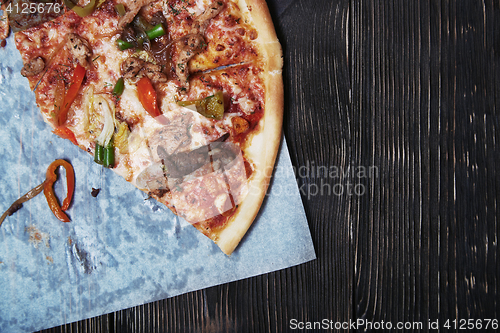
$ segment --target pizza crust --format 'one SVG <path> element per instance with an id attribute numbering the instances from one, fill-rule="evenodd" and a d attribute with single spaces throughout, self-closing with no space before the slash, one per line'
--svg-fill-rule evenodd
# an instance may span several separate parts
<path id="1" fill-rule="evenodd" d="M 258 40 L 262 54 L 267 61 L 264 67 L 265 97 L 265 112 L 263 117 L 260 121 L 260 131 L 252 136 L 242 148 L 245 154 L 254 164 L 254 169 L 249 184 L 249 191 L 248 195 L 229 220 L 226 226 L 215 242 L 226 255 L 230 255 L 237 246 L 250 227 L 258 213 L 268 189 L 281 139 L 284 99 L 282 75 L 282 67 L 283 63 L 281 46 L 277 37 L 266 2 L 262 0 L 251 0 L 245 1 L 239 0 L 240 8 L 247 8 L 259 35 Z M 265 152 L 260 150 L 264 148 Z"/>

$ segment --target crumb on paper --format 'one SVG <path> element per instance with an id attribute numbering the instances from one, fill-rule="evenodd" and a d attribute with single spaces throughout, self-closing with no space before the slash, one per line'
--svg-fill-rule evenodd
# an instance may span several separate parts
<path id="1" fill-rule="evenodd" d="M 100 189 L 92 188 L 91 194 L 93 197 L 97 197 L 98 193 L 99 195 Z"/>
<path id="2" fill-rule="evenodd" d="M 49 262 L 46 264 L 54 263 L 54 261 L 52 257 L 47 255 L 46 258 L 46 260 Z"/>
<path id="3" fill-rule="evenodd" d="M 50 235 L 47 233 L 39 231 L 34 225 L 32 225 L 28 227 L 27 226 L 26 230 L 29 234 L 29 241 L 34 247 L 38 249 L 38 246 L 42 243 L 44 243 L 47 248 L 50 248 L 49 241 Z"/>

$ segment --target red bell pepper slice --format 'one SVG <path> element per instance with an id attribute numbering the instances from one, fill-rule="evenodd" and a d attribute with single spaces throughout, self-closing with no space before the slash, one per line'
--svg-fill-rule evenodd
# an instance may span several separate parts
<path id="1" fill-rule="evenodd" d="M 53 133 L 64 139 L 66 139 L 70 140 L 73 144 L 78 145 L 78 143 L 74 133 L 68 128 L 64 126 L 61 126 L 54 129 Z"/>
<path id="2" fill-rule="evenodd" d="M 137 86 L 138 96 L 141 103 L 145 110 L 153 117 L 158 117 L 162 115 L 162 114 L 157 104 L 157 95 L 155 90 L 149 78 L 147 77 L 143 77 L 138 81 Z"/>
<path id="3" fill-rule="evenodd" d="M 61 159 L 58 159 L 51 163 L 48 168 L 46 174 L 46 180 L 44 184 L 44 194 L 47 200 L 48 205 L 56 217 L 63 222 L 70 222 L 70 220 L 64 212 L 68 209 L 72 199 L 74 191 L 74 186 L 75 182 L 74 175 L 74 171 L 72 165 L 66 161 Z M 57 175 L 55 171 L 59 166 L 63 166 L 66 170 L 67 195 L 63 202 L 63 205 L 60 207 L 54 192 L 53 185 L 57 179 Z"/>
<path id="4" fill-rule="evenodd" d="M 83 81 L 86 72 L 85 68 L 78 64 L 77 64 L 72 77 L 71 81 L 70 86 L 64 98 L 64 101 L 60 110 L 58 114 L 57 125 L 60 126 L 66 122 L 69 109 L 76 97 Z"/>
<path id="5" fill-rule="evenodd" d="M 56 126 L 58 125 L 58 118 L 57 116 L 63 107 L 64 103 L 65 89 L 65 85 L 63 79 L 59 79 L 56 81 L 54 95 L 55 95 L 54 106 L 55 106 L 54 110 L 54 114 L 53 121 L 54 121 Z"/>

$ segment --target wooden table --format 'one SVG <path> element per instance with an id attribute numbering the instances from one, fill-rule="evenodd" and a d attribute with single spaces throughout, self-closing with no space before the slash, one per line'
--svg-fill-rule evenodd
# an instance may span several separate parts
<path id="1" fill-rule="evenodd" d="M 367 328 L 397 327 L 398 323 L 428 331 L 429 323 L 477 329 L 480 322 L 492 332 L 495 322 L 486 319 L 500 319 L 498 242 L 500 193 L 500 2 L 491 0 L 473 1 L 290 0 L 268 0 L 284 51 L 285 113 L 284 130 L 294 166 L 305 170 L 298 180 L 318 259 L 303 265 L 195 292 L 52 329 L 45 332 L 286 332 L 317 321 L 332 330 L 343 325 L 346 331 L 362 331 Z M 351 324 L 365 319 L 363 326 Z"/>

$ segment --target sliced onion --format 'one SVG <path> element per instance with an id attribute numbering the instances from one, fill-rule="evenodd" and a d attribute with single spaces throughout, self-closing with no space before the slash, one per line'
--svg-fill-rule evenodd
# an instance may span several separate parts
<path id="1" fill-rule="evenodd" d="M 136 47 L 138 46 L 134 30 L 130 27 L 126 27 L 122 32 L 121 36 L 119 37 L 123 40 L 129 43 L 131 43 Z"/>
<path id="2" fill-rule="evenodd" d="M 139 47 L 146 50 L 150 50 L 151 46 L 150 41 L 147 34 L 145 30 L 140 28 L 136 27 L 136 39 L 139 44 Z"/>
<path id="3" fill-rule="evenodd" d="M 85 90 L 83 99 L 84 111 L 84 116 L 83 121 L 84 131 L 87 132 L 89 128 L 89 122 L 90 116 L 93 112 L 94 108 L 93 104 L 94 102 L 94 89 L 93 85 L 89 85 L 89 87 Z"/>
<path id="4" fill-rule="evenodd" d="M 106 148 L 113 135 L 115 126 L 115 113 L 114 104 L 108 103 L 107 99 L 97 94 L 94 98 L 94 108 L 98 107 L 101 111 L 101 113 L 104 118 L 104 126 L 100 134 L 96 139 L 96 143 Z"/>

